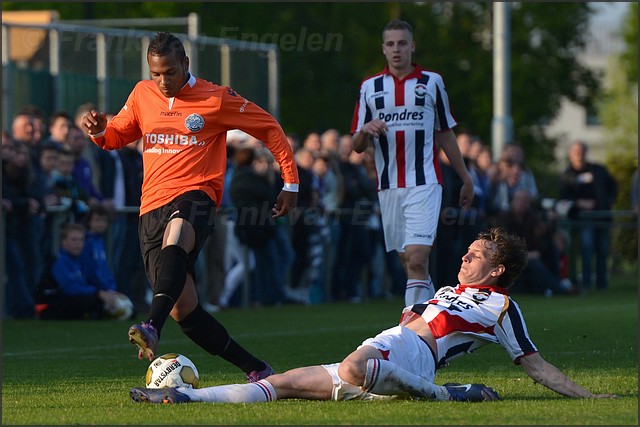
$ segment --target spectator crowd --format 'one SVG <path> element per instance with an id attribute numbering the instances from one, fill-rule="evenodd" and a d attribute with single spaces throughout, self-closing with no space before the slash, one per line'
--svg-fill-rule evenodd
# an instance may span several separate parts
<path id="1" fill-rule="evenodd" d="M 301 136 L 288 134 L 301 178 L 297 207 L 287 220 L 273 221 L 270 210 L 283 184 L 277 162 L 259 140 L 238 130 L 228 132 L 226 186 L 217 214 L 215 228 L 197 260 L 197 282 L 202 304 L 209 311 L 249 305 L 313 304 L 333 301 L 360 302 L 364 298 L 385 298 L 404 294 L 406 277 L 397 257 L 385 251 L 378 205 L 373 147 L 359 154 L 352 149 L 351 135 L 330 129 Z M 134 314 L 148 310 L 148 289 L 138 243 L 137 222 L 143 176 L 141 140 L 117 151 L 106 151 L 94 145 L 78 124 L 85 113 L 96 106 L 84 104 L 72 115 L 61 110 L 47 118 L 38 108 L 26 107 L 14 117 L 10 129 L 2 132 L 2 206 L 5 264 L 3 283 L 4 318 L 41 318 L 42 287 L 60 276 L 61 256 L 80 274 L 88 268 L 80 256 L 71 256 L 62 241 L 76 235 L 95 254 L 97 244 L 103 263 L 88 269 L 98 278 L 87 277 L 82 292 L 95 295 L 81 316 L 100 317 L 94 306 L 109 303 L 104 291 L 124 293 L 134 302 Z M 576 236 L 556 223 L 559 209 L 544 209 L 533 172 L 526 166 L 525 151 L 517 144 L 507 144 L 494 163 L 490 147 L 470 132 L 457 133 L 458 144 L 474 183 L 475 195 L 472 208 L 462 212 L 457 203 L 462 183 L 441 149 L 438 158 L 443 187 L 442 210 L 430 264 L 432 281 L 438 287 L 457 284 L 458 262 L 479 231 L 489 226 L 500 226 L 527 239 L 529 253 L 527 268 L 511 291 L 546 295 L 573 294 L 591 287 L 591 256 L 596 255 L 594 280 L 599 289 L 607 289 L 608 228 L 586 224 Z M 558 182 L 565 213 L 610 210 L 616 195 L 616 182 L 603 166 L 588 162 L 586 146 L 578 142 L 569 149 L 567 166 Z M 581 271 L 569 268 L 568 259 L 572 238 L 581 241 Z M 93 222 L 97 216 L 107 228 L 97 240 Z"/>

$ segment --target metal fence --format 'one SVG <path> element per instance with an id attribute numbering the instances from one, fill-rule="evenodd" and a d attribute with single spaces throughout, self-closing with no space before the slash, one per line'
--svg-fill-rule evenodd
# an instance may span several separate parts
<path id="1" fill-rule="evenodd" d="M 115 113 L 120 110 L 132 88 L 139 80 L 150 78 L 146 55 L 147 47 L 155 32 L 130 28 L 110 28 L 97 25 L 85 25 L 56 22 L 42 25 L 2 22 L 2 126 L 9 130 L 12 119 L 19 110 L 28 105 L 39 107 L 47 116 L 56 111 L 65 111 L 73 115 L 79 106 L 88 102 L 94 103 L 102 111 Z M 198 34 L 198 15 L 192 14 L 187 18 L 165 18 L 174 24 L 180 20 L 188 19 L 195 22 L 188 34 L 173 33 L 183 41 L 190 60 L 190 69 L 194 75 L 221 85 L 227 85 L 279 118 L 279 77 L 277 44 L 249 43 L 236 40 L 210 37 Z"/>

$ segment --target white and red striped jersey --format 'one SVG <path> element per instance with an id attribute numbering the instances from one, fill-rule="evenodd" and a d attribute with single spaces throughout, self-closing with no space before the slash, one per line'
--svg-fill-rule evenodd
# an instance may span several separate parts
<path id="1" fill-rule="evenodd" d="M 419 314 L 428 324 L 437 344 L 437 367 L 446 366 L 450 360 L 488 344 L 493 343 L 501 344 L 515 363 L 519 365 L 519 357 L 537 352 L 537 348 L 530 339 L 520 308 L 507 294 L 505 289 L 495 287 L 459 285 L 455 287 L 446 286 L 438 290 L 432 299 L 423 304 L 416 304 L 404 308 L 401 322 L 413 313 Z"/>
<path id="2" fill-rule="evenodd" d="M 354 134 L 375 117 L 385 122 L 388 127 L 388 133 L 374 139 L 378 186 L 378 190 L 411 187 L 427 184 L 442 183 L 434 141 L 434 132 L 449 130 L 457 124 L 450 111 L 449 102 L 442 78 L 439 74 L 421 69 L 418 65 L 414 64 L 414 71 L 401 80 L 392 75 L 387 66 L 383 72 L 363 80 L 361 85 L 359 97 L 352 120 L 351 133 Z"/>

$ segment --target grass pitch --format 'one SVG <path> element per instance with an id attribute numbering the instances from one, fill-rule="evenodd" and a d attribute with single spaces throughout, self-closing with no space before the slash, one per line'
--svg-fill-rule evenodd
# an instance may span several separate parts
<path id="1" fill-rule="evenodd" d="M 484 382 L 498 391 L 504 400 L 498 402 L 478 403 L 407 401 L 373 402 L 327 402 L 292 400 L 255 404 L 225 404 L 195 403 L 184 405 L 144 405 L 131 402 L 128 393 L 129 388 L 143 385 L 148 362 L 137 360 L 134 347 L 127 342 L 126 333 L 131 322 L 105 321 L 41 321 L 7 320 L 3 322 L 2 400 L 2 425 L 40 424 L 45 425 L 158 425 L 162 424 L 247 425 L 291 424 L 296 425 L 392 425 L 412 424 L 429 425 L 524 425 L 529 424 L 638 425 L 637 278 L 613 282 L 611 290 L 575 297 L 513 296 L 523 310 L 530 334 L 543 356 L 577 382 L 595 393 L 616 393 L 620 399 L 579 400 L 563 397 L 533 382 L 520 367 L 514 365 L 501 347 L 493 344 L 455 361 L 438 373 L 437 382 Z M 358 305 L 337 303 L 311 306 L 289 306 L 245 310 L 231 309 L 216 315 L 236 340 L 281 372 L 295 367 L 339 361 L 366 338 L 397 323 L 404 301 L 397 299 L 366 301 Z M 158 353 L 179 352 L 188 356 L 198 367 L 203 387 L 245 381 L 243 373 L 222 359 L 211 357 L 185 337 L 170 319 L 164 329 Z"/>

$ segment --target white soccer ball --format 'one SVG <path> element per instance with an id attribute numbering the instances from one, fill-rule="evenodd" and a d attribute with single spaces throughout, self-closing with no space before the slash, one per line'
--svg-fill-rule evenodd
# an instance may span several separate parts
<path id="1" fill-rule="evenodd" d="M 105 307 L 105 311 L 106 311 L 110 318 L 117 320 L 126 320 L 130 319 L 132 315 L 134 310 L 134 306 L 132 302 L 126 295 L 121 293 L 117 293 L 117 298 L 115 298 L 115 305 L 111 306 L 111 305 Z"/>
<path id="2" fill-rule="evenodd" d="M 175 353 L 169 353 L 161 356 L 152 361 L 147 370 L 146 375 L 146 388 L 176 387 L 199 388 L 199 376 L 198 371 L 194 363 L 184 355 Z"/>

